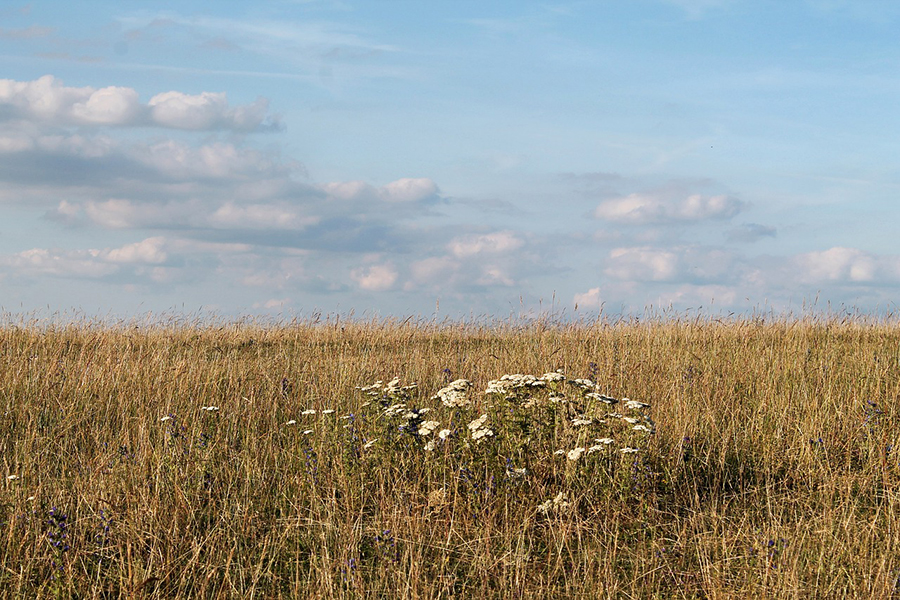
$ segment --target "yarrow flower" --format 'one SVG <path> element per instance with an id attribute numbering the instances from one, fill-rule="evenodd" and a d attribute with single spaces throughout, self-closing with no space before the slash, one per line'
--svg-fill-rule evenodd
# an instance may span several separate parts
<path id="1" fill-rule="evenodd" d="M 307 409 L 303 411 L 302 410 L 301 415 L 312 415 L 316 414 L 317 411 L 314 409 Z"/>
<path id="2" fill-rule="evenodd" d="M 573 426 L 577 427 L 581 426 L 590 425 L 593 423 L 593 419 L 587 418 L 576 418 L 572 420 Z"/>
<path id="3" fill-rule="evenodd" d="M 206 406 L 201 408 L 201 410 L 209 412 L 215 412 L 219 411 L 219 407 L 215 406 Z"/>
<path id="4" fill-rule="evenodd" d="M 444 405 L 451 408 L 468 406 L 470 401 L 467 395 L 468 390 L 473 386 L 472 382 L 464 379 L 457 379 L 439 390 L 432 399 L 440 399 Z"/>
<path id="5" fill-rule="evenodd" d="M 478 418 L 469 423 L 468 427 L 471 432 L 472 439 L 480 442 L 494 435 L 494 432 L 489 428 L 485 426 L 488 418 L 488 414 L 483 414 Z"/>
<path id="6" fill-rule="evenodd" d="M 620 453 L 625 454 L 630 454 L 639 452 L 641 450 L 638 448 L 624 447 L 620 449 Z"/>
<path id="7" fill-rule="evenodd" d="M 291 419 L 284 424 L 287 426 L 297 425 L 297 421 L 293 419 Z"/>
<path id="8" fill-rule="evenodd" d="M 586 397 L 591 399 L 596 400 L 605 404 L 612 405 L 616 404 L 620 401 L 615 398 L 598 393 L 594 392 L 586 394 Z"/>
<path id="9" fill-rule="evenodd" d="M 438 437 L 441 440 L 446 440 L 451 434 L 452 433 L 450 429 L 443 429 L 437 433 Z"/>
<path id="10" fill-rule="evenodd" d="M 564 493 L 560 492 L 553 499 L 549 499 L 538 506 L 537 511 L 547 515 L 551 512 L 563 510 L 569 507 L 569 502 L 567 501 Z"/>
<path id="11" fill-rule="evenodd" d="M 441 424 L 437 421 L 424 421 L 419 427 L 418 431 L 419 435 L 424 436 L 430 435 Z"/>
<path id="12" fill-rule="evenodd" d="M 627 409 L 632 410 L 642 410 L 650 407 L 650 405 L 636 400 L 631 400 L 627 398 L 623 398 L 622 401 Z"/>
<path id="13" fill-rule="evenodd" d="M 585 451 L 587 449 L 584 447 L 576 447 L 568 452 L 566 455 L 568 460 L 573 461 L 577 461 Z"/>

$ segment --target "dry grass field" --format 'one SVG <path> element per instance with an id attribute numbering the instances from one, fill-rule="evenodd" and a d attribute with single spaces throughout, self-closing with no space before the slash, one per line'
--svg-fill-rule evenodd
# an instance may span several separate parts
<path id="1" fill-rule="evenodd" d="M 450 598 L 900 598 L 900 329 L 891 323 L 828 319 L 715 321 L 672 318 L 614 323 L 491 325 L 418 322 L 313 322 L 272 325 L 8 325 L 0 329 L 0 445 L 0 596 L 29 598 Z"/>

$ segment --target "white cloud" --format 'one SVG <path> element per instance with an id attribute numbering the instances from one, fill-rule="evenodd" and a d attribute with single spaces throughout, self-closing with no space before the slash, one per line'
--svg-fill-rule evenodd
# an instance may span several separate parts
<path id="1" fill-rule="evenodd" d="M 97 89 L 90 87 L 68 87 L 50 74 L 31 81 L 0 79 L 0 107 L 6 107 L 10 117 L 35 122 L 61 126 L 75 125 L 152 126 L 191 130 L 225 130 L 245 132 L 278 126 L 277 120 L 267 119 L 268 101 L 261 97 L 251 104 L 235 107 L 229 106 L 226 94 L 221 92 L 205 92 L 195 95 L 172 91 L 155 95 L 146 105 L 141 103 L 137 91 L 131 88 L 114 86 Z"/>
<path id="2" fill-rule="evenodd" d="M 576 307 L 588 309 L 597 309 L 601 307 L 603 303 L 599 287 L 589 289 L 587 292 L 582 293 L 578 293 L 574 295 L 573 301 Z"/>
<path id="3" fill-rule="evenodd" d="M 506 253 L 521 248 L 525 243 L 514 232 L 506 230 L 488 234 L 463 236 L 453 239 L 448 246 L 453 255 L 459 258 L 466 258 L 478 255 L 493 255 Z"/>
<path id="4" fill-rule="evenodd" d="M 669 222 L 694 222 L 706 220 L 728 219 L 739 213 L 745 206 L 743 202 L 725 195 L 707 196 L 695 194 L 679 200 L 666 199 L 652 194 L 633 193 L 627 196 L 604 201 L 595 208 L 593 215 L 601 219 L 630 224 L 663 224 Z"/>
<path id="5" fill-rule="evenodd" d="M 415 203 L 434 198 L 439 190 L 437 186 L 430 178 L 403 178 L 378 187 L 373 186 L 363 181 L 333 182 L 324 184 L 320 187 L 332 198 L 345 201 L 381 201 L 389 203 Z"/>
<path id="6" fill-rule="evenodd" d="M 351 272 L 351 279 L 362 289 L 368 291 L 384 291 L 390 289 L 398 279 L 398 273 L 391 264 L 383 264 L 381 265 L 373 265 L 368 267 L 355 269 Z"/>
<path id="7" fill-rule="evenodd" d="M 875 257 L 858 249 L 841 247 L 834 247 L 827 250 L 802 254 L 794 258 L 794 263 L 798 270 L 799 277 L 806 282 L 834 282 L 839 281 L 862 282 L 869 282 L 875 279 L 878 265 Z"/>
<path id="8" fill-rule="evenodd" d="M 655 281 L 668 281 L 676 278 L 679 272 L 679 259 L 677 253 L 667 250 L 648 247 L 640 247 L 636 248 L 616 248 L 610 252 L 605 274 L 614 278 L 624 280 Z"/>
<path id="9" fill-rule="evenodd" d="M 301 230 L 320 221 L 317 217 L 302 216 L 295 208 L 280 204 L 254 204 L 241 206 L 229 201 L 214 211 L 205 221 L 212 227 L 238 229 L 260 229 Z"/>
<path id="10" fill-rule="evenodd" d="M 379 190 L 379 194 L 384 201 L 391 202 L 418 202 L 427 199 L 436 195 L 438 191 L 436 184 L 430 179 L 426 178 L 403 178 L 385 185 Z"/>
<path id="11" fill-rule="evenodd" d="M 165 238 L 159 237 L 152 237 L 141 241 L 123 246 L 119 248 L 108 249 L 99 253 L 98 257 L 113 263 L 120 263 L 131 264 L 135 263 L 152 264 L 161 264 L 166 262 L 168 257 L 163 248 L 166 242 Z"/>

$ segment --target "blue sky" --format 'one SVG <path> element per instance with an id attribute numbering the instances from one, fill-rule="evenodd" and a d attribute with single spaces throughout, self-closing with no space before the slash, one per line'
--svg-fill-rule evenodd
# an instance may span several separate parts
<path id="1" fill-rule="evenodd" d="M 314 312 L 371 315 L 505 316 L 551 309 L 574 315 L 640 313 L 647 307 L 742 312 L 761 308 L 797 312 L 814 301 L 868 311 L 891 311 L 900 286 L 900 255 L 896 245 L 900 76 L 900 4 L 891 1 L 625 0 L 554 2 L 272 0 L 256 2 L 36 2 L 0 8 L 0 305 L 4 311 L 134 316 L 151 311 L 252 315 L 308 315 Z"/>

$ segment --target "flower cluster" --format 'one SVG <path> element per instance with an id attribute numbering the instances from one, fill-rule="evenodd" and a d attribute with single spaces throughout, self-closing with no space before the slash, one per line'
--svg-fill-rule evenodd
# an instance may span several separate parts
<path id="1" fill-rule="evenodd" d="M 457 379 L 441 389 L 431 399 L 435 400 L 439 399 L 445 406 L 453 408 L 466 407 L 470 405 L 470 400 L 467 394 L 469 389 L 473 387 L 472 382 L 464 379 Z"/>
<path id="2" fill-rule="evenodd" d="M 468 424 L 468 428 L 470 431 L 473 440 L 479 443 L 486 440 L 486 439 L 494 436 L 494 431 L 485 425 L 488 419 L 488 414 L 482 414 L 481 416 Z"/>

